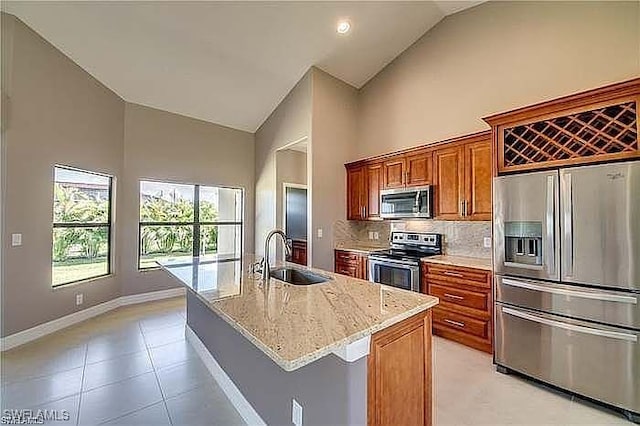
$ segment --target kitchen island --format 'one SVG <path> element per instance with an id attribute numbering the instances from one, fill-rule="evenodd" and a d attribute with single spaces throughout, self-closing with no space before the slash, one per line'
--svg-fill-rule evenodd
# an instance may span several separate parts
<path id="1" fill-rule="evenodd" d="M 187 286 L 187 336 L 245 419 L 250 423 L 291 424 L 293 400 L 302 407 L 303 425 L 350 424 L 431 424 L 431 308 L 439 302 L 437 298 L 314 269 L 309 270 L 329 278 L 325 283 L 303 286 L 292 285 L 272 278 L 266 285 L 258 275 L 248 272 L 256 257 L 249 255 L 239 259 L 201 259 L 196 257 L 161 263 L 161 267 Z"/>

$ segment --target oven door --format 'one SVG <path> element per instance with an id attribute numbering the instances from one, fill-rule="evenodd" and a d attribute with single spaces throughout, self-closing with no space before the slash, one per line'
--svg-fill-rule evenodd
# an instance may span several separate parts
<path id="1" fill-rule="evenodd" d="M 369 259 L 369 281 L 395 287 L 420 292 L 420 271 L 419 264 L 412 264 L 386 259 L 370 258 Z"/>
<path id="2" fill-rule="evenodd" d="M 380 191 L 380 216 L 383 218 L 431 218 L 431 209 L 432 199 L 430 186 L 425 186 L 408 189 L 393 189 Z"/>

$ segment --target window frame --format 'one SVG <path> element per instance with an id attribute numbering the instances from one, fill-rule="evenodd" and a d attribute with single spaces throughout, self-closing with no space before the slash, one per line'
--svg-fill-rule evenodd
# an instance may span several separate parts
<path id="1" fill-rule="evenodd" d="M 142 247 L 142 228 L 145 226 L 193 226 L 193 232 L 192 257 L 199 257 L 200 247 L 201 226 L 216 226 L 221 225 L 240 226 L 240 256 L 232 258 L 235 260 L 239 259 L 243 250 L 244 230 L 245 196 L 245 189 L 241 187 L 198 184 L 159 180 L 149 179 L 140 179 L 138 183 L 138 238 L 137 265 L 138 271 L 148 271 L 161 269 L 159 265 L 145 267 L 141 267 Z M 141 206 L 140 201 L 140 186 L 141 182 L 160 183 L 170 185 L 185 185 L 192 186 L 194 190 L 194 196 L 193 200 L 194 208 L 193 221 L 187 222 L 180 222 L 170 221 L 164 222 L 142 221 L 140 213 Z M 203 187 L 239 190 L 241 198 L 241 221 L 200 221 L 200 188 Z"/>
<path id="2" fill-rule="evenodd" d="M 106 273 L 57 284 L 53 283 L 53 254 L 52 252 L 51 267 L 52 274 L 51 281 L 51 287 L 55 289 L 60 287 L 82 283 L 110 276 L 113 272 L 112 268 L 113 212 L 114 176 L 103 173 L 86 170 L 71 166 L 54 164 L 53 169 L 54 173 L 53 180 L 53 184 L 54 192 L 56 183 L 55 172 L 56 169 L 61 169 L 89 174 L 98 176 L 108 178 L 109 182 L 108 197 L 107 222 L 55 222 L 55 217 L 53 217 L 52 224 L 52 251 L 54 243 L 54 233 L 55 229 L 83 228 L 107 228 L 107 269 Z M 55 195 L 54 193 L 53 204 L 55 209 Z"/>

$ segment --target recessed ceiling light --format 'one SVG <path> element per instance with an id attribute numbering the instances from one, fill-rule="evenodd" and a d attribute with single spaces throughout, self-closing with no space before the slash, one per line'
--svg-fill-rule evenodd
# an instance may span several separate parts
<path id="1" fill-rule="evenodd" d="M 349 32 L 351 27 L 349 21 L 343 20 L 344 21 L 339 21 L 337 25 L 337 32 L 340 34 L 345 34 Z"/>

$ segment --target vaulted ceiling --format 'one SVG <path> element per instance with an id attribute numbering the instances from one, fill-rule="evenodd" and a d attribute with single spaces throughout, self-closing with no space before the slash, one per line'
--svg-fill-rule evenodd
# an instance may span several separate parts
<path id="1" fill-rule="evenodd" d="M 481 1 L 293 2 L 234 2 L 142 1 L 120 2 L 96 1 L 81 2 L 73 1 L 9 1 L 3 3 L 3 10 L 15 15 L 125 100 L 252 132 L 256 130 L 310 66 L 314 65 L 359 88 L 410 45 L 447 15 L 477 4 Z M 353 29 L 346 35 L 336 34 L 336 23 L 347 18 Z"/>

